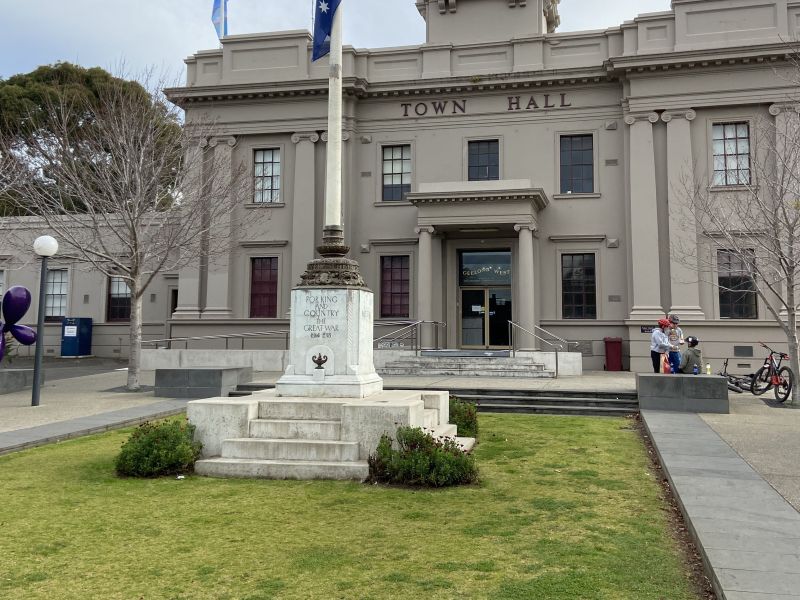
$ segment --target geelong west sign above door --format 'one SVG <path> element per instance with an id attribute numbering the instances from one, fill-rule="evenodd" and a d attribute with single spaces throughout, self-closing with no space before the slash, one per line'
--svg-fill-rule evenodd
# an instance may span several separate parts
<path id="1" fill-rule="evenodd" d="M 569 108 L 572 104 L 566 93 L 546 93 L 537 95 L 517 95 L 494 99 L 495 106 L 491 112 L 515 112 L 536 111 Z M 439 100 L 412 102 L 405 102 L 400 104 L 401 117 L 408 118 L 438 116 L 464 115 L 470 113 L 468 99 L 460 99 L 456 100 Z M 482 106 L 480 111 L 486 111 L 486 107 Z"/>

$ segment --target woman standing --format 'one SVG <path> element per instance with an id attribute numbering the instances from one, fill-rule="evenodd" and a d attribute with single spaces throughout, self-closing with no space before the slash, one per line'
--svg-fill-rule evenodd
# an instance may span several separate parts
<path id="1" fill-rule="evenodd" d="M 651 337 L 651 356 L 654 373 L 661 373 L 661 358 L 662 354 L 669 352 L 672 348 L 667 337 L 666 330 L 671 327 L 671 323 L 666 319 L 660 319 L 656 327 L 653 331 Z"/>

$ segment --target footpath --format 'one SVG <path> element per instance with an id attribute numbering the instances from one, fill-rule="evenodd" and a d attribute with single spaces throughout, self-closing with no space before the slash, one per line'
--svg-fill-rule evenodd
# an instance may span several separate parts
<path id="1" fill-rule="evenodd" d="M 642 411 L 642 418 L 675 495 L 712 578 L 719 600 L 800 600 L 800 430 L 800 409 L 788 408 L 748 394 L 731 395 L 731 414 L 721 415 Z M 0 454 L 182 413 L 187 400 L 154 398 L 152 394 L 153 372 L 142 373 L 143 392 L 129 393 L 124 388 L 127 373 L 116 364 L 101 363 L 70 369 L 51 369 L 42 391 L 40 407 L 30 407 L 30 390 L 0 396 Z M 446 388 L 451 389 L 476 388 L 635 392 L 635 374 L 603 372 L 555 380 L 496 378 L 414 377 L 385 377 L 386 387 Z M 281 373 L 257 373 L 253 382 L 274 383 Z"/>

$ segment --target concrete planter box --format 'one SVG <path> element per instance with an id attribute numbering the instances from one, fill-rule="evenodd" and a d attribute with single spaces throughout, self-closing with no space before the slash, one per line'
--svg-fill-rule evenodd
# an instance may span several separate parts
<path id="1" fill-rule="evenodd" d="M 702 413 L 729 413 L 729 404 L 727 380 L 721 376 L 670 374 L 640 374 L 636 375 L 639 404 L 640 409 L 660 410 Z"/>
<path id="2" fill-rule="evenodd" d="M 22 390 L 28 388 L 32 388 L 34 379 L 33 374 L 33 369 L 0 369 L 0 395 L 7 394 Z M 41 382 L 44 383 L 44 374 L 42 371 L 41 378 Z"/>
<path id="3" fill-rule="evenodd" d="M 154 395 L 158 397 L 181 398 L 202 398 L 225 397 L 240 384 L 252 381 L 252 368 L 248 367 L 238 368 L 197 368 L 175 369 L 157 369 L 155 377 L 155 390 Z"/>

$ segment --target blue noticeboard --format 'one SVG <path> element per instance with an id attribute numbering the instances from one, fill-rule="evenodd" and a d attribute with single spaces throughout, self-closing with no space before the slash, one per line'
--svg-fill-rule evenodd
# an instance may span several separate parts
<path id="1" fill-rule="evenodd" d="M 93 322 L 91 318 L 64 318 L 62 322 L 61 349 L 61 357 L 91 356 L 92 351 L 92 324 Z"/>

